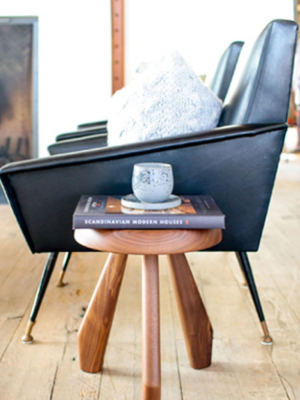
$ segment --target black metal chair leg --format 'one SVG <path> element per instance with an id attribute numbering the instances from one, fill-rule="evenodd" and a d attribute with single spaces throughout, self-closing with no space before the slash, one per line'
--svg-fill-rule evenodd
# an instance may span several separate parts
<path id="1" fill-rule="evenodd" d="M 236 256 L 238 260 L 241 270 L 244 280 L 243 284 L 242 282 L 242 287 L 245 289 L 249 289 L 246 276 L 245 273 L 241 259 L 240 253 L 236 252 Z"/>
<path id="2" fill-rule="evenodd" d="M 33 338 L 31 334 L 33 326 L 35 323 L 37 315 L 50 279 L 57 259 L 58 253 L 56 252 L 49 253 L 49 254 L 38 289 L 36 295 L 34 302 L 29 320 L 25 334 L 22 338 L 23 343 L 28 344 L 33 343 Z"/>
<path id="3" fill-rule="evenodd" d="M 63 261 L 63 265 L 61 270 L 60 273 L 58 280 L 56 284 L 57 287 L 62 287 L 66 285 L 68 283 L 64 283 L 63 280 L 65 273 L 71 257 L 72 253 L 71 252 L 67 252 L 69 253 L 66 253 Z"/>
<path id="4" fill-rule="evenodd" d="M 263 312 L 258 293 L 250 263 L 246 252 L 236 252 L 236 255 L 250 291 L 253 300 L 263 331 L 264 335 L 261 340 L 262 344 L 269 345 L 273 343 L 272 337 L 270 336 Z"/>

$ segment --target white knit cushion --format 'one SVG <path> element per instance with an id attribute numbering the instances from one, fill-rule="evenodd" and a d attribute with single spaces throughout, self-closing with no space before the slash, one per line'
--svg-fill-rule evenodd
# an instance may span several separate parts
<path id="1" fill-rule="evenodd" d="M 154 139 L 180 134 L 205 131 L 215 128 L 218 123 L 222 109 L 222 103 L 201 80 L 180 55 L 176 51 L 166 55 L 158 61 L 151 64 L 147 69 L 128 85 L 113 95 L 109 104 L 108 126 L 108 145 L 115 145 Z"/>

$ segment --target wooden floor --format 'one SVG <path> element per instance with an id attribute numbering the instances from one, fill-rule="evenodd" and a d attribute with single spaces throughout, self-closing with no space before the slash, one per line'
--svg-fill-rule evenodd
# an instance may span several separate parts
<path id="1" fill-rule="evenodd" d="M 190 368 L 164 256 L 160 258 L 162 365 L 162 400 L 265 399 L 279 400 L 300 398 L 300 159 L 281 163 L 268 218 L 259 252 L 250 256 L 267 321 L 275 343 L 268 347 L 260 344 L 261 330 L 248 290 L 243 288 L 241 274 L 234 253 L 196 253 L 188 256 L 190 262 L 214 329 L 213 360 L 210 368 L 199 371 Z M 0 400 L 64 400 L 89 399 L 94 400 L 141 399 L 141 279 L 140 256 L 130 257 L 127 267 L 107 351 L 103 372 L 99 374 L 85 374 L 79 370 L 76 337 L 77 331 L 106 258 L 106 254 L 77 253 L 71 261 L 66 278 L 68 285 L 63 288 L 55 288 L 55 282 L 59 269 L 58 264 L 45 297 L 33 334 L 36 340 L 33 345 L 25 345 L 21 342 L 44 263 L 47 255 L 31 255 L 7 205 L 0 205 Z"/>

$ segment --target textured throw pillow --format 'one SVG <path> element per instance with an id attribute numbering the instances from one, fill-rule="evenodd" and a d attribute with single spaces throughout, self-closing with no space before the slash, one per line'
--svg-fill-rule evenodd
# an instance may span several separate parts
<path id="1" fill-rule="evenodd" d="M 154 139 L 187 133 L 198 132 L 212 129 L 217 126 L 222 109 L 222 103 L 202 81 L 177 51 L 165 55 L 162 59 L 149 65 L 147 69 L 136 77 L 131 83 L 113 95 L 110 102 L 108 117 L 108 145 L 115 145 Z"/>

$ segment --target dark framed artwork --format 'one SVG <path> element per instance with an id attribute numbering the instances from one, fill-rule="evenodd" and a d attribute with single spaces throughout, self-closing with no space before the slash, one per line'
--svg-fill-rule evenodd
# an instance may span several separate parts
<path id="1" fill-rule="evenodd" d="M 33 158 L 37 157 L 38 149 L 38 53 L 38 17 L 0 17 L 0 167 L 6 163 L 20 160 Z"/>

